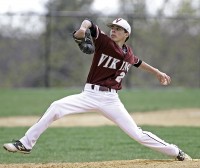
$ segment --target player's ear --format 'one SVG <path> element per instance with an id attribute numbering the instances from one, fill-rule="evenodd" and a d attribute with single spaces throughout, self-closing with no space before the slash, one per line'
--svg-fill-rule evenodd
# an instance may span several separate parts
<path id="1" fill-rule="evenodd" d="M 129 33 L 125 33 L 125 34 L 126 39 L 129 35 Z"/>

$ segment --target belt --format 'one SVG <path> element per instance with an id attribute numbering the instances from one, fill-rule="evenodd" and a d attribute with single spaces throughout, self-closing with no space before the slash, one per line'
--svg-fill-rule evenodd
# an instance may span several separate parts
<path id="1" fill-rule="evenodd" d="M 98 89 L 100 91 L 106 91 L 111 92 L 111 88 L 110 88 L 103 86 L 99 86 Z M 96 89 L 95 88 L 95 85 L 91 85 L 92 90 Z"/>
<path id="2" fill-rule="evenodd" d="M 92 84 L 88 84 L 88 82 L 85 86 L 85 88 L 91 89 L 97 91 L 110 92 L 118 93 L 117 92 L 117 90 L 103 86 Z"/>

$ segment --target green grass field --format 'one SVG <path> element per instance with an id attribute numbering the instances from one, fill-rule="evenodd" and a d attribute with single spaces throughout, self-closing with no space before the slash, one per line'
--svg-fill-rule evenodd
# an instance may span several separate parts
<path id="1" fill-rule="evenodd" d="M 145 89 L 138 90 L 124 90 L 119 92 L 120 97 L 125 106 L 129 112 L 140 111 L 146 112 L 147 111 L 169 109 L 192 108 L 200 108 L 200 89 L 155 89 L 149 90 Z M 64 97 L 71 94 L 80 93 L 81 89 L 65 89 L 62 88 L 58 89 L 10 89 L 6 90 L 0 89 L 0 105 L 1 109 L 0 116 L 9 116 L 16 115 L 14 116 L 27 115 L 39 115 L 43 114 L 52 102 L 56 100 Z"/>
<path id="2" fill-rule="evenodd" d="M 125 134 L 118 128 L 114 126 L 103 126 L 101 127 L 93 127 L 95 128 L 87 127 L 63 128 L 50 128 L 41 136 L 31 154 L 28 155 L 16 153 L 9 153 L 3 150 L 4 149 L 0 150 L 0 163 L 36 163 L 59 162 L 83 162 L 96 161 L 119 160 L 144 159 L 169 159 L 169 157 L 164 156 L 164 155 L 146 148 L 140 145 L 134 141 Z M 174 143 L 190 154 L 194 158 L 199 158 L 200 154 L 200 145 L 199 141 L 200 133 L 199 128 L 191 127 L 154 127 L 144 126 L 142 130 L 147 130 L 152 132 L 158 135 L 162 138 L 169 142 Z M 28 128 L 22 128 L 0 128 L 1 133 L 1 137 L 0 142 L 2 144 L 8 140 L 12 138 L 20 138 Z"/>
<path id="3" fill-rule="evenodd" d="M 131 139 L 117 127 L 113 126 L 92 127 L 57 128 L 50 128 L 41 136 L 31 154 L 27 155 L 15 154 L 9 153 L 3 150 L 0 150 L 0 163 L 36 163 L 59 162 L 77 162 L 96 161 L 119 160 L 142 159 L 169 159 L 169 158 L 157 152 L 155 152 L 140 145 Z M 150 110 L 177 109 L 182 108 L 200 108 L 200 89 L 156 89 L 152 90 L 124 90 L 119 93 L 122 101 L 130 112 L 139 111 L 147 112 Z M 40 115 L 44 112 L 51 102 L 70 94 L 79 93 L 79 90 L 51 89 L 30 89 L 6 90 L 0 89 L 0 116 Z M 200 145 L 199 141 L 200 133 L 200 127 L 163 127 L 143 126 L 142 129 L 145 130 L 150 131 L 169 142 L 174 143 L 190 154 L 194 158 L 200 158 Z M 13 127 L 9 128 L 5 127 L 0 127 L 0 144 L 7 142 L 13 138 L 17 139 L 23 136 L 28 128 L 26 127 Z"/>

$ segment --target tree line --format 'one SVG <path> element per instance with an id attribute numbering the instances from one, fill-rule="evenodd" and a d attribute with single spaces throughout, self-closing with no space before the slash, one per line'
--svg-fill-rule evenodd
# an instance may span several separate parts
<path id="1" fill-rule="evenodd" d="M 145 1 L 129 0 L 120 1 L 120 11 L 120 15 L 116 14 L 107 16 L 94 11 L 88 12 L 89 7 L 93 4 L 91 0 L 72 0 L 68 1 L 60 0 L 61 1 L 52 0 L 45 5 L 49 12 L 44 15 L 37 15 L 45 27 L 44 31 L 38 32 L 27 33 L 18 28 L 14 28 L 8 24 L 0 27 L 0 87 L 73 87 L 82 86 L 85 82 L 86 77 L 89 70 L 92 59 L 92 55 L 86 55 L 80 52 L 72 38 L 72 34 L 74 30 L 78 29 L 83 19 L 89 18 L 102 29 L 105 33 L 109 33 L 109 29 L 106 27 L 106 23 L 112 21 L 116 17 L 122 17 L 128 20 L 132 27 L 132 33 L 130 38 L 127 43 L 133 47 L 134 52 L 139 58 L 165 72 L 171 76 L 172 80 L 172 86 L 179 87 L 200 87 L 200 19 L 196 14 L 196 10 L 192 5 L 192 1 L 182 0 L 174 15 L 170 17 L 165 17 L 163 13 L 165 3 L 162 9 L 158 12 L 156 16 L 150 16 L 147 11 Z M 154 77 L 133 67 L 123 82 L 126 88 L 137 87 L 160 86 Z M 33 19 L 36 15 L 27 15 L 24 24 L 29 24 L 29 20 Z M 15 17 L 15 15 L 7 16 L 0 17 Z M 34 26 L 37 27 L 37 21 Z"/>

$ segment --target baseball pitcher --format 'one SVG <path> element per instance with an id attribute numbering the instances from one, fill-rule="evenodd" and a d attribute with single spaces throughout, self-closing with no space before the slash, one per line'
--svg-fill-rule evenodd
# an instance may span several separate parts
<path id="1" fill-rule="evenodd" d="M 180 161 L 187 160 L 191 160 L 191 157 L 185 153 L 175 145 L 166 142 L 150 132 L 144 131 L 137 126 L 135 122 L 129 114 L 118 96 L 118 92 L 122 87 L 122 81 L 132 66 L 146 71 L 154 75 L 162 85 L 166 85 L 170 84 L 170 77 L 166 74 L 151 66 L 134 55 L 132 49 L 124 43 L 128 40 L 131 33 L 131 27 L 127 21 L 121 18 L 120 17 L 107 25 L 110 29 L 110 33 L 108 37 L 98 26 L 91 21 L 87 19 L 83 21 L 79 29 L 73 33 L 73 37 L 81 51 L 87 54 L 93 54 L 93 61 L 82 93 L 65 97 L 52 103 L 40 120 L 31 127 L 28 130 L 22 138 L 13 142 L 4 144 L 3 146 L 7 151 L 12 152 L 30 153 L 40 136 L 49 126 L 52 122 L 66 115 L 79 113 L 83 113 L 98 110 L 104 116 L 115 123 L 117 125 L 134 140 L 147 147 L 167 155 Z"/>

